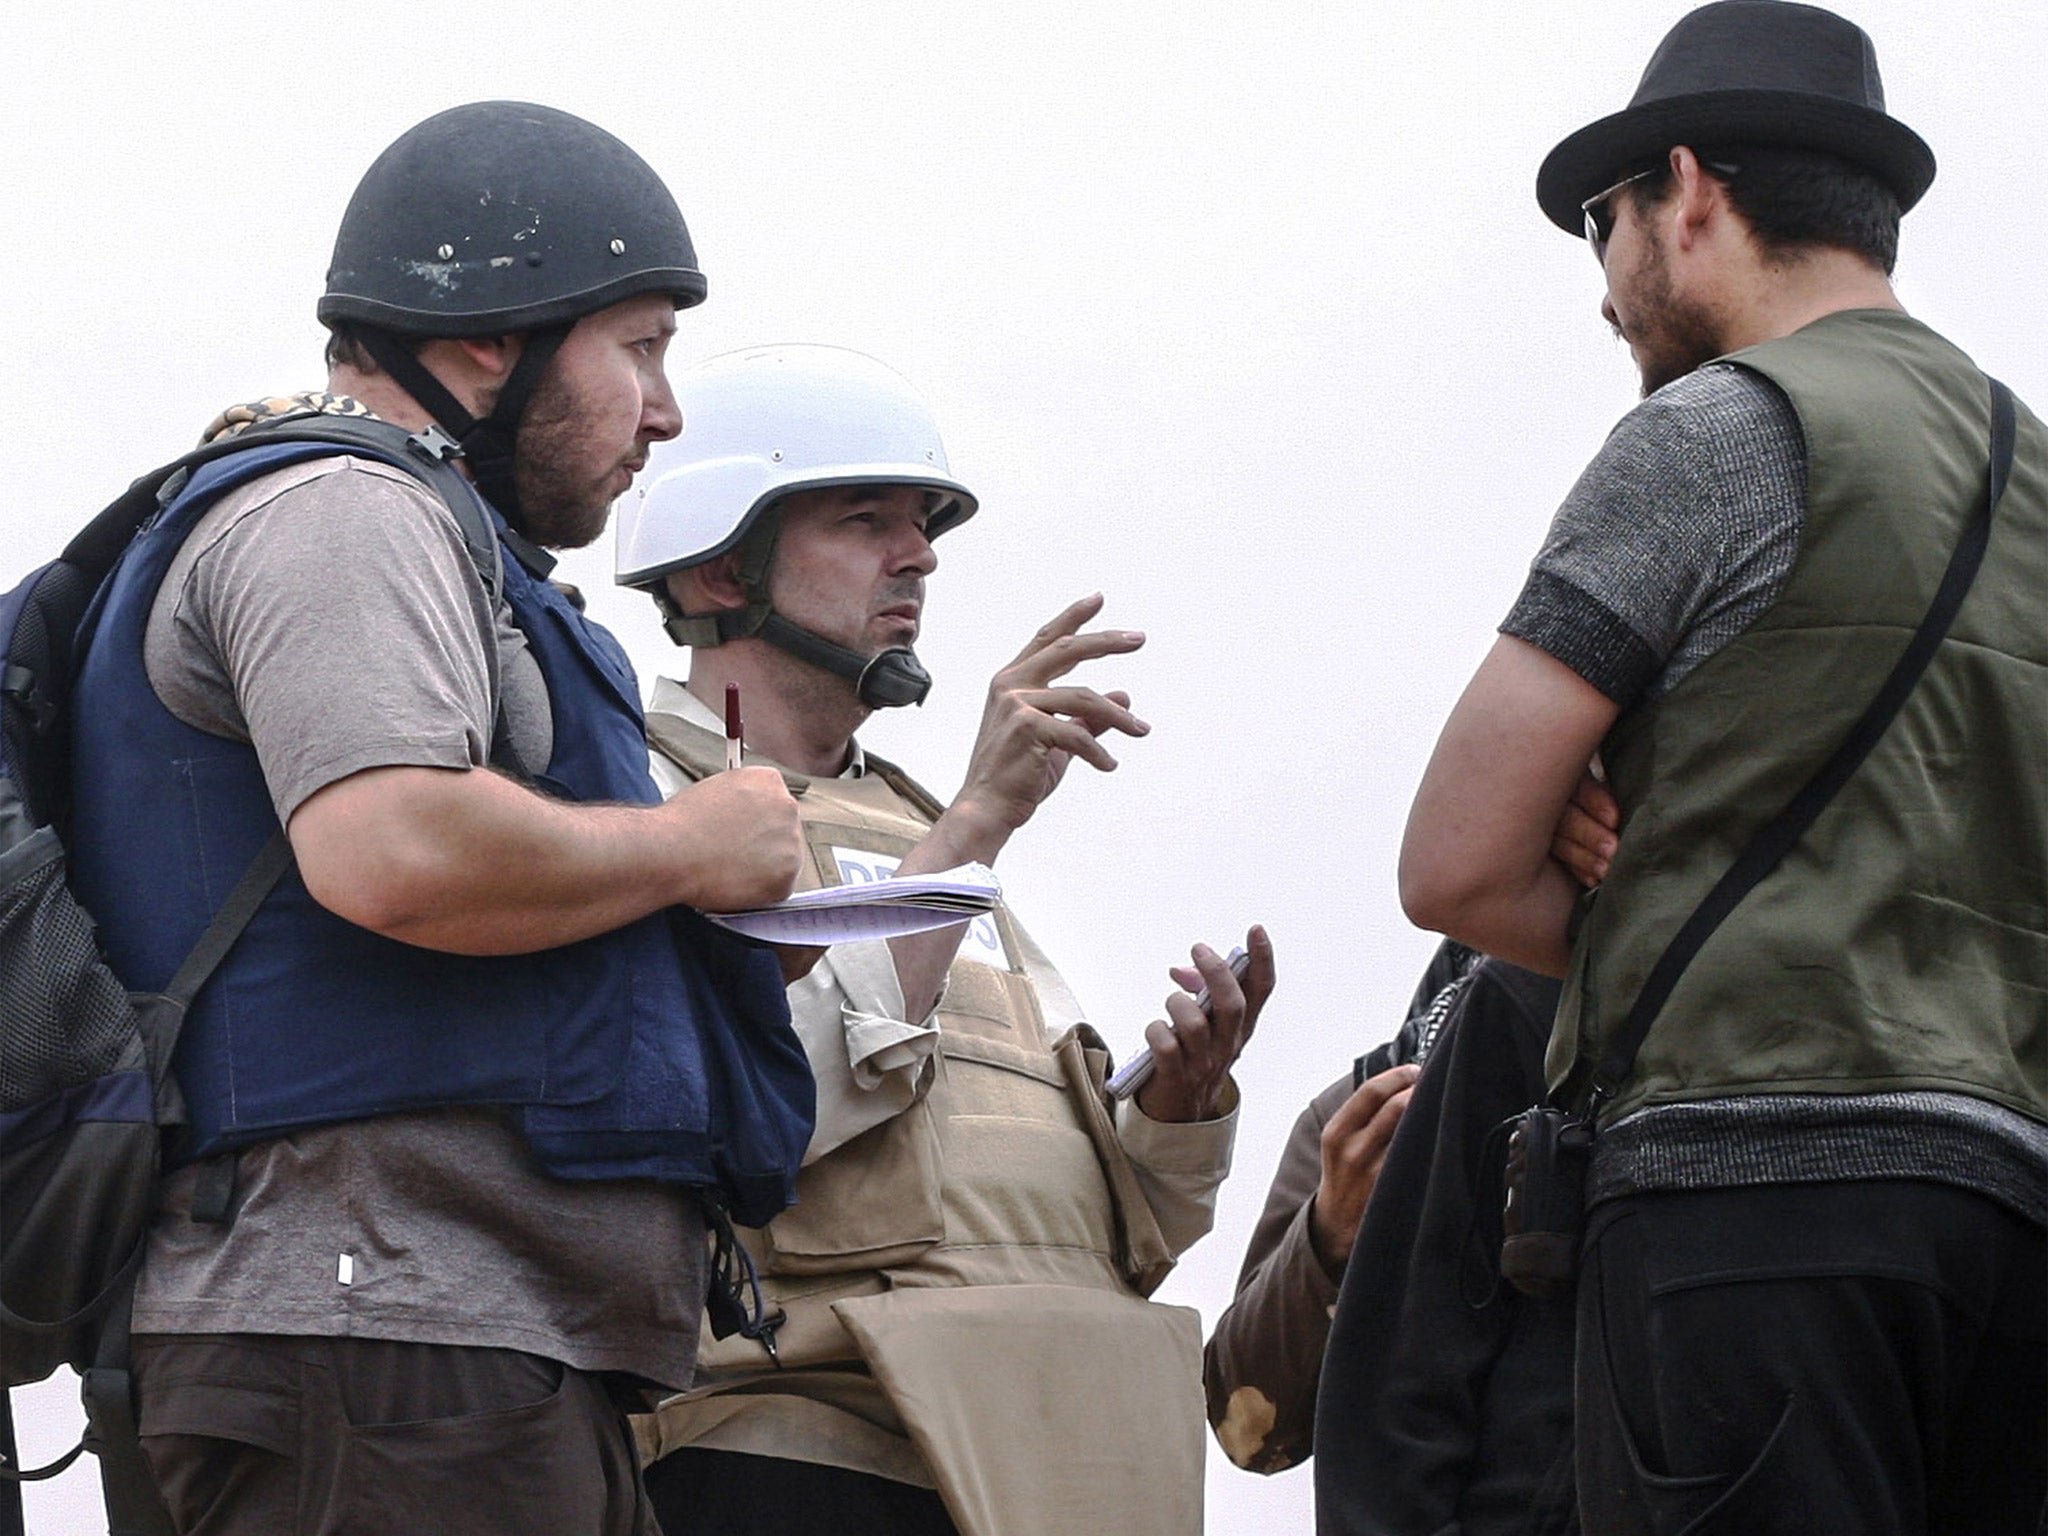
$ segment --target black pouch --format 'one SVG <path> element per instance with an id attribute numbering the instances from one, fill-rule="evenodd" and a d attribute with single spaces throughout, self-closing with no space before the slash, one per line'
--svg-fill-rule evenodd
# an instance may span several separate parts
<path id="1" fill-rule="evenodd" d="M 1508 1142 L 1501 1275 L 1520 1292 L 1537 1297 L 1553 1297 L 1568 1293 L 1573 1283 L 1584 1225 L 1585 1180 L 1594 1138 L 1592 1123 L 1559 1109 L 1539 1104 L 1514 1118 Z"/>

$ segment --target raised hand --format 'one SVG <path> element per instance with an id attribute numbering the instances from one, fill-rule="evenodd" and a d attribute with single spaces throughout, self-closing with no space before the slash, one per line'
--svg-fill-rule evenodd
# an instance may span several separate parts
<path id="1" fill-rule="evenodd" d="M 1127 693 L 1054 684 L 1080 664 L 1100 657 L 1134 652 L 1145 643 L 1143 633 L 1125 630 L 1081 630 L 1103 608 L 1103 597 L 1097 593 L 1071 604 L 1038 631 L 1012 661 L 992 679 L 981 724 L 960 791 L 948 813 L 999 844 L 1026 821 L 1059 784 L 1069 763 L 1077 757 L 1106 773 L 1117 763 L 1098 738 L 1111 729 L 1136 738 L 1147 734 L 1151 726 L 1131 712 Z"/>
<path id="2" fill-rule="evenodd" d="M 1213 1118 L 1218 1113 L 1229 1071 L 1248 1040 L 1276 981 L 1272 942 L 1262 926 L 1254 925 L 1245 938 L 1250 963 L 1241 986 L 1222 956 L 1204 943 L 1193 947 L 1193 966 L 1173 968 L 1172 975 L 1180 989 L 1167 999 L 1166 1011 L 1173 1024 L 1155 1020 L 1145 1032 L 1155 1063 L 1153 1074 L 1135 1096 L 1139 1108 L 1154 1121 L 1179 1122 Z M 1197 1005 L 1195 993 L 1207 987 L 1210 1005 L 1206 1013 Z"/>
<path id="3" fill-rule="evenodd" d="M 1322 1176 L 1310 1209 L 1310 1241 L 1318 1257 L 1332 1276 L 1343 1273 L 1394 1133 L 1410 1099 L 1420 1067 L 1404 1063 L 1373 1076 L 1357 1088 L 1323 1126 L 1320 1145 Z"/>

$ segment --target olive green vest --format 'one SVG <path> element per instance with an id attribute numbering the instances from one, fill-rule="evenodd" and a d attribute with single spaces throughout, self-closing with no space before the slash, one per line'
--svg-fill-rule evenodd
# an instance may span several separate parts
<path id="1" fill-rule="evenodd" d="M 1604 1121 L 1645 1105 L 1750 1093 L 1939 1090 L 1970 1094 L 2048 1119 L 2048 431 L 2021 406 L 2015 465 L 1981 571 L 1946 641 L 1883 739 L 1802 840 L 1722 924 L 1677 984 Z M 1624 818 L 1619 854 L 1580 931 L 1550 1053 L 1553 1084 L 1612 1035 L 1671 937 L 1761 824 L 1778 812 L 1849 731 L 1925 614 L 1961 529 L 1987 495 L 1988 382 L 1963 354 L 1905 314 L 1875 310 L 1842 312 L 1731 357 L 1781 387 L 1796 411 L 1807 448 L 1807 505 L 1795 564 L 1768 611 L 1660 699 L 1622 716 L 1602 752 Z"/>

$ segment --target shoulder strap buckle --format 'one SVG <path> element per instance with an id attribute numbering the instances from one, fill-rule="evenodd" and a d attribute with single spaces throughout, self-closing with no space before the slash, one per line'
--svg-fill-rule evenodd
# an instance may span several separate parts
<path id="1" fill-rule="evenodd" d="M 408 439 L 408 444 L 432 461 L 447 462 L 464 456 L 464 450 L 461 444 L 435 423 L 430 423 L 423 428 L 411 434 Z"/>

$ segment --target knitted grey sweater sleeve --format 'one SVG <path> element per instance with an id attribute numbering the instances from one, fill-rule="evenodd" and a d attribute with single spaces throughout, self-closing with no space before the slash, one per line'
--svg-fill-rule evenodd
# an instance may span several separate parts
<path id="1" fill-rule="evenodd" d="M 1791 404 L 1771 382 L 1736 364 L 1706 365 L 1657 392 L 1622 419 L 1562 504 L 1501 632 L 1526 641 L 1560 660 L 1625 709 L 1660 696 L 1758 617 L 1775 599 L 1796 557 L 1805 501 L 1804 442 Z"/>

